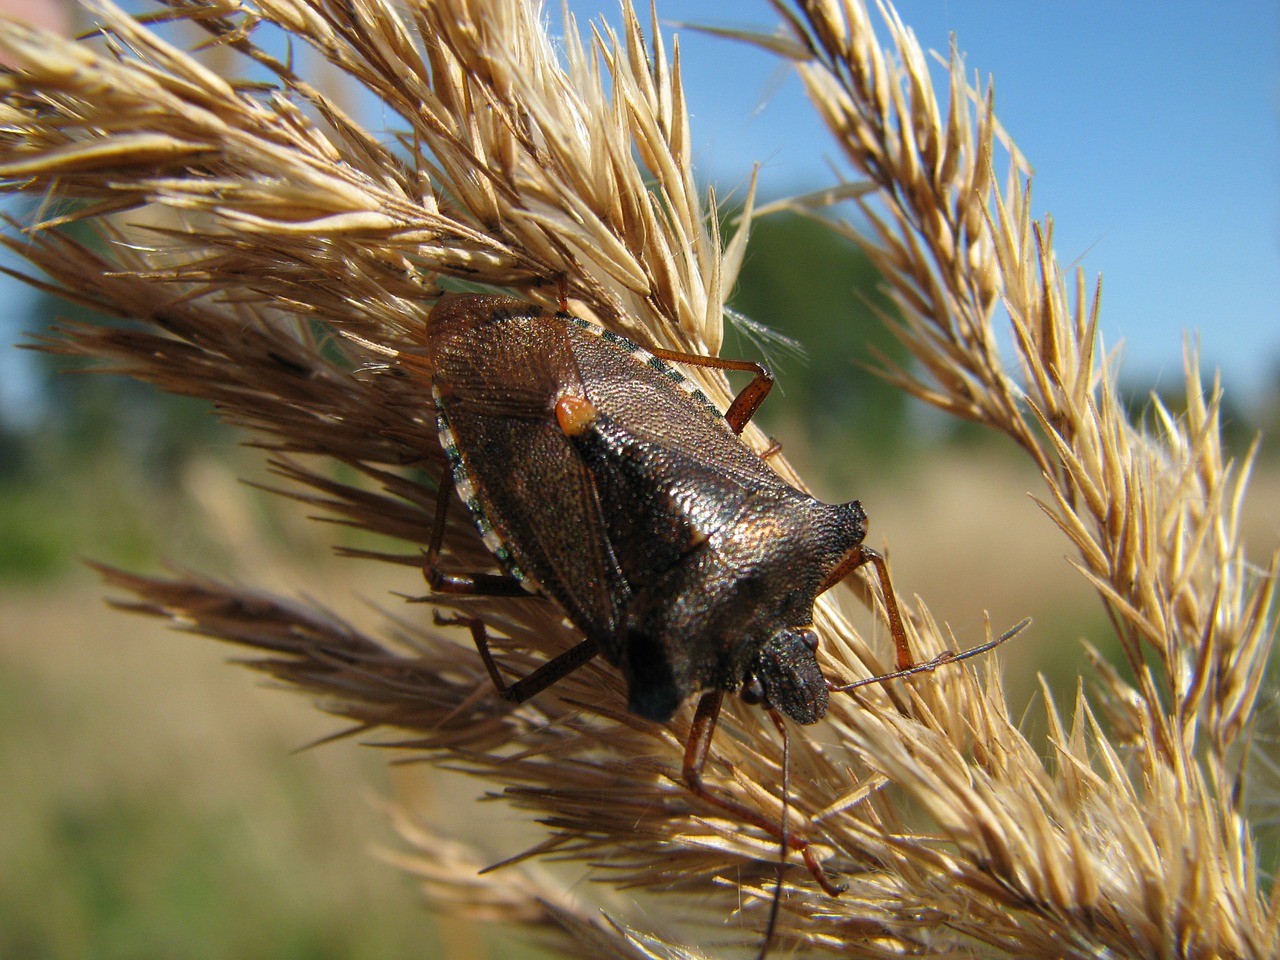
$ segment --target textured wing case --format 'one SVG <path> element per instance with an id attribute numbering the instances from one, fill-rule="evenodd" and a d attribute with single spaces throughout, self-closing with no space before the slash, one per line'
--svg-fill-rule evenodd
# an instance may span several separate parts
<path id="1" fill-rule="evenodd" d="M 590 474 L 559 427 L 554 414 L 556 400 L 567 392 L 583 392 L 577 369 L 562 326 L 546 321 L 538 308 L 505 297 L 479 298 L 443 299 L 432 313 L 428 340 L 441 439 L 452 462 L 455 484 L 498 559 L 514 577 L 531 579 L 560 604 L 585 634 L 605 643 L 614 636 L 629 591 L 605 532 L 599 500 Z"/>

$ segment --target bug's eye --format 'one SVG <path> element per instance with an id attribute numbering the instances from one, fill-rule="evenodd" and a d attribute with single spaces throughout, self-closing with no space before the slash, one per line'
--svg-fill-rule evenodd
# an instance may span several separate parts
<path id="1" fill-rule="evenodd" d="M 796 632 L 801 642 L 811 651 L 815 653 L 819 645 L 819 638 L 816 630 L 812 627 L 806 627 Z"/>
<path id="2" fill-rule="evenodd" d="M 740 698 L 746 703 L 752 705 L 757 705 L 763 703 L 765 699 L 765 692 L 762 683 L 756 676 L 751 675 L 743 684 L 739 691 Z"/>

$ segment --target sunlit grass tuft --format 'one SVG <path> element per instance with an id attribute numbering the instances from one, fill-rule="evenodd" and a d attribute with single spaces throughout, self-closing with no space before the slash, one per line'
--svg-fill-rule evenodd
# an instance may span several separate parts
<path id="1" fill-rule="evenodd" d="M 628 5 L 620 37 L 600 28 L 584 41 L 571 20 L 559 55 L 531 3 L 316 4 L 282 0 L 258 5 L 172 2 L 165 15 L 204 30 L 206 43 L 267 71 L 269 83 L 230 82 L 106 1 L 94 5 L 104 40 L 68 41 L 11 23 L 0 44 L 23 70 L 0 80 L 0 176 L 6 189 L 41 198 L 40 209 L 5 241 L 48 276 L 47 286 L 143 328 L 68 324 L 43 345 L 211 402 L 264 446 L 283 485 L 324 514 L 404 545 L 365 557 L 415 567 L 432 522 L 432 480 L 444 471 L 427 386 L 360 342 L 394 352 L 413 343 L 434 298 L 446 284 L 513 288 L 549 304 L 562 277 L 574 309 L 645 344 L 716 352 L 724 303 L 742 262 L 752 201 L 731 238 L 720 236 L 715 199 L 695 188 L 678 54 L 650 41 Z M 884 272 L 902 314 L 894 327 L 916 364 L 889 375 L 923 401 L 1007 434 L 1044 475 L 1043 509 L 1103 601 L 1125 652 L 1127 674 L 1097 661 L 1090 696 L 1048 708 L 1051 756 L 1040 757 L 1004 696 L 996 659 L 833 700 L 827 727 L 793 734 L 790 817 L 850 889 L 831 899 L 797 866 L 787 871 L 778 936 L 799 945 L 856 955 L 1003 953 L 1016 956 L 1274 956 L 1280 936 L 1258 869 L 1238 784 L 1270 644 L 1276 559 L 1251 567 L 1239 546 L 1238 513 L 1248 466 L 1223 458 L 1215 393 L 1203 397 L 1194 355 L 1187 356 L 1188 412 L 1144 433 L 1129 424 L 1116 397 L 1114 364 L 1096 349 L 1097 296 L 1057 267 L 1049 224 L 1031 221 L 1024 164 L 995 118 L 992 95 L 974 88 L 953 58 L 943 97 L 935 91 L 924 54 L 890 8 L 882 45 L 863 5 L 778 4 L 788 32 L 748 38 L 793 59 L 858 179 L 835 192 L 862 205 L 866 227 L 843 226 Z M 528 854 L 587 863 L 602 882 L 678 896 L 713 928 L 735 913 L 763 928 L 774 892 L 777 843 L 696 800 L 678 781 L 690 711 L 663 727 L 628 715 L 618 673 L 593 663 L 517 709 L 497 700 L 477 656 L 410 607 L 373 633 L 335 611 L 192 575 L 160 578 L 103 570 L 121 606 L 254 649 L 257 669 L 318 696 L 322 708 L 434 762 L 473 772 L 546 826 L 546 840 Z M 582 889 L 573 898 L 522 866 L 477 875 L 478 857 L 416 824 L 408 809 L 397 817 L 429 896 L 455 914 L 535 928 L 571 954 L 682 955 L 700 935 L 677 923 L 642 934 L 600 918 Z M 721 723 L 707 780 L 771 820 L 780 816 L 781 749 L 753 709 L 735 705 Z M 520 675 L 576 640 L 573 630 L 549 603 L 488 599 L 457 604 L 485 618 L 504 664 Z M 274 23 L 371 94 L 402 127 L 397 143 L 377 140 L 286 62 L 255 46 L 254 30 Z M 826 600 L 816 612 L 826 673 L 837 682 L 883 671 L 890 656 L 878 639 L 859 636 Z M 458 512 L 445 537 L 449 558 L 468 570 L 490 562 L 478 535 Z M 955 646 L 919 601 L 907 611 L 917 656 Z M 1014 321 L 1013 367 L 997 351 L 994 324 L 1003 310 Z M 59 228 L 91 222 L 104 243 L 79 244 Z M 333 480 L 336 461 L 364 480 Z"/>

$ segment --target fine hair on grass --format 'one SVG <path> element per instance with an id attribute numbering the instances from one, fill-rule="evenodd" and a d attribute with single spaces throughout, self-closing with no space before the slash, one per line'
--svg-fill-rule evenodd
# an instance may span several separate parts
<path id="1" fill-rule="evenodd" d="M 679 781 L 692 705 L 662 725 L 628 714 L 622 676 L 597 659 L 519 706 L 500 700 L 464 630 L 435 625 L 433 609 L 479 617 L 508 676 L 524 676 L 580 639 L 554 604 L 514 598 L 446 597 L 389 612 L 382 632 L 363 632 L 331 609 L 188 573 L 160 577 L 100 568 L 117 606 L 250 649 L 251 665 L 403 755 L 473 774 L 541 827 L 538 840 L 492 871 L 490 857 L 405 804 L 391 808 L 403 845 L 394 860 L 418 877 L 434 908 L 530 931 L 567 956 L 691 957 L 757 947 L 781 882 L 773 950 L 860 956 L 1263 957 L 1280 955 L 1277 903 L 1259 863 L 1246 803 L 1249 748 L 1272 640 L 1277 557 L 1246 561 L 1238 524 L 1252 453 L 1236 464 L 1223 453 L 1217 386 L 1204 392 L 1195 352 L 1186 350 L 1187 411 L 1176 416 L 1154 399 L 1153 426 L 1134 425 L 1116 392 L 1116 361 L 1098 348 L 1099 291 L 1058 265 L 1050 221 L 1031 217 L 1029 169 L 996 115 L 993 87 L 970 80 L 957 52 L 942 62 L 940 90 L 925 54 L 887 0 L 874 21 L 862 0 L 775 2 L 779 31 L 716 30 L 727 42 L 758 44 L 794 66 L 848 166 L 849 179 L 779 205 L 819 218 L 863 248 L 882 273 L 898 311 L 883 318 L 910 352 L 911 365 L 883 364 L 883 374 L 925 403 L 1008 436 L 1044 477 L 1036 500 L 1111 619 L 1122 663 L 1089 648 L 1074 702 L 1060 705 L 1043 685 L 1047 747 L 1030 741 L 1003 690 L 997 656 L 833 697 L 825 725 L 791 729 L 789 795 L 783 800 L 782 741 L 757 708 L 727 701 L 704 775 L 708 786 L 773 823 L 783 815 L 848 889 L 831 898 L 793 856 L 780 874 L 778 840 L 700 800 Z M 566 20 L 554 42 L 538 5 L 520 0 L 244 0 L 164 0 L 150 16 L 130 15 L 108 0 L 86 0 L 96 30 L 71 40 L 11 21 L 0 26 L 0 49 L 15 69 L 0 77 L 0 187 L 33 200 L 2 240 L 33 267 L 29 282 L 124 322 L 63 323 L 38 345 L 209 403 L 264 451 L 286 494 L 400 548 L 346 550 L 350 561 L 420 567 L 444 467 L 429 385 L 393 358 L 420 350 L 425 317 L 445 289 L 507 291 L 554 308 L 562 286 L 572 311 L 647 347 L 715 355 L 756 210 L 754 174 L 730 230 L 694 177 L 679 50 L 623 1 L 620 30 Z M 822 670 L 837 685 L 892 670 L 891 644 L 853 629 L 829 593 L 814 610 Z M 465 510 L 450 511 L 443 556 L 460 570 L 497 569 Z M 958 646 L 919 599 L 902 603 L 910 644 L 921 661 Z M 537 866 L 540 859 L 574 862 L 603 888 L 568 891 Z M 332 90 L 335 76 L 377 108 L 386 132 L 374 135 Z M 688 370 L 723 410 L 732 394 L 718 371 Z M 856 596 L 881 610 L 873 579 L 854 579 Z M 644 890 L 657 912 L 627 914 L 628 899 Z M 802 482 L 778 454 L 768 462 L 793 485 Z M 769 440 L 749 425 L 743 441 L 763 452 Z M 857 205 L 856 220 L 837 220 L 835 200 Z M 1011 323 L 1012 349 L 997 349 L 1001 323 Z M 280 53 L 279 32 L 307 57 Z M 665 913 L 662 898 L 696 906 Z"/>

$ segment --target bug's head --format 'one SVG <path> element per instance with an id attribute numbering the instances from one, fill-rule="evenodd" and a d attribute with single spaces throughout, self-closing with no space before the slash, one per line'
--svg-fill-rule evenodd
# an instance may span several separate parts
<path id="1" fill-rule="evenodd" d="M 819 638 L 812 627 L 784 629 L 775 634 L 761 649 L 754 660 L 739 692 L 745 702 L 775 707 L 795 722 L 804 725 L 815 723 L 826 714 L 829 696 L 826 682 L 817 662 L 815 654 Z"/>

